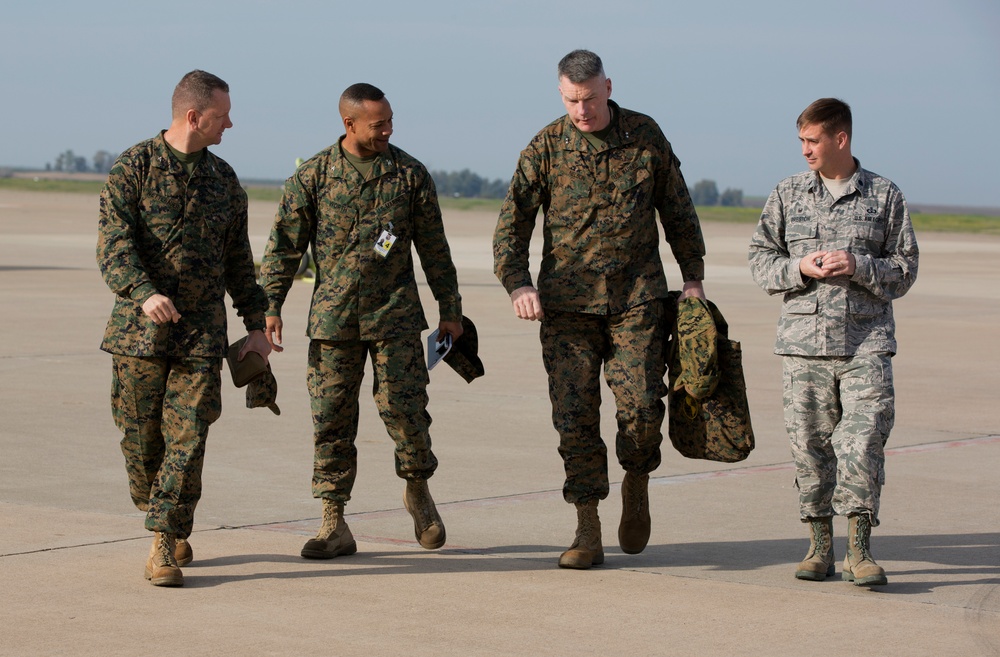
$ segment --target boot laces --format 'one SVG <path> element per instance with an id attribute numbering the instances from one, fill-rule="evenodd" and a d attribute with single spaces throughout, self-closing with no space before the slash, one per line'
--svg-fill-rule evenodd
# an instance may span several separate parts
<path id="1" fill-rule="evenodd" d="M 590 510 L 582 507 L 578 513 L 578 527 L 575 541 L 572 547 L 577 547 L 583 545 L 589 548 L 591 544 L 599 542 L 600 532 L 600 524 L 596 509 Z"/>
<path id="2" fill-rule="evenodd" d="M 415 483 L 408 486 L 408 490 L 411 507 L 411 511 L 417 516 L 422 530 L 431 526 L 435 520 L 430 510 L 431 504 L 426 486 Z"/>
<path id="3" fill-rule="evenodd" d="M 174 555 L 174 546 L 169 535 L 161 532 L 157 534 L 157 539 L 154 557 L 154 563 L 158 566 L 177 566 Z"/>
<path id="4" fill-rule="evenodd" d="M 857 515 L 857 526 L 855 540 L 855 545 L 858 551 L 859 561 L 868 561 L 875 562 L 870 552 L 870 546 L 869 542 L 871 527 L 870 518 L 864 514 Z"/>
<path id="5" fill-rule="evenodd" d="M 640 476 L 627 475 L 622 482 L 625 489 L 625 514 L 630 519 L 642 517 L 644 511 L 647 504 L 647 486 Z"/>
<path id="6" fill-rule="evenodd" d="M 813 534 L 813 538 L 815 545 L 815 554 L 820 555 L 824 555 L 829 552 L 831 545 L 831 537 L 827 529 L 825 524 L 817 521 L 811 522 Z"/>
<path id="7" fill-rule="evenodd" d="M 334 534 L 339 523 L 341 512 L 337 506 L 332 504 L 324 504 L 323 511 L 323 518 L 321 527 L 317 535 L 316 539 L 326 539 Z"/>

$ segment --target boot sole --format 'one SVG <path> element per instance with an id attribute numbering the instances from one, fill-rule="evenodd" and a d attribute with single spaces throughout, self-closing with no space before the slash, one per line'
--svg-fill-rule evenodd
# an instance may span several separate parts
<path id="1" fill-rule="evenodd" d="M 799 570 L 795 572 L 795 578 L 797 579 L 811 581 L 823 581 L 829 577 L 833 576 L 836 572 L 833 570 L 823 573 L 813 571 Z"/>
<path id="2" fill-rule="evenodd" d="M 303 558 L 312 559 L 332 559 L 339 556 L 349 556 L 355 554 L 357 551 L 356 541 L 332 551 L 307 549 L 303 548 L 300 553 Z"/>
<path id="3" fill-rule="evenodd" d="M 560 568 L 583 570 L 589 569 L 593 566 L 603 565 L 604 561 L 604 557 L 603 553 L 598 555 L 590 561 L 585 561 L 565 560 L 561 558 L 558 564 Z"/>
<path id="4" fill-rule="evenodd" d="M 842 580 L 853 583 L 856 586 L 875 586 L 888 585 L 887 577 L 883 575 L 878 575 L 861 578 L 856 578 L 852 573 L 845 571 L 842 576 Z"/>
<path id="5" fill-rule="evenodd" d="M 163 587 L 182 587 L 184 583 L 182 573 L 175 576 L 153 578 L 150 570 L 146 568 L 144 573 L 145 579 L 149 580 L 152 585 Z"/>

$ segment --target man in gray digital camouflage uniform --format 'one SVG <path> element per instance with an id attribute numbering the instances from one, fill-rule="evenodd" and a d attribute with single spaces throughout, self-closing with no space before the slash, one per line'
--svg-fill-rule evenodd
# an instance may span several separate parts
<path id="1" fill-rule="evenodd" d="M 869 542 L 871 528 L 878 525 L 879 499 L 884 479 L 884 448 L 894 421 L 894 394 L 891 358 L 896 350 L 892 301 L 909 291 L 917 276 L 918 250 L 906 203 L 899 189 L 890 180 L 862 168 L 851 152 L 852 117 L 849 105 L 837 99 L 825 98 L 813 102 L 796 120 L 803 153 L 811 170 L 782 180 L 767 200 L 749 248 L 750 269 L 755 280 L 768 294 L 784 296 L 774 352 L 783 356 L 785 422 L 795 460 L 801 519 L 811 527 L 810 549 L 794 574 L 799 579 L 820 581 L 835 573 L 832 516 L 848 516 L 847 549 L 842 578 L 859 586 L 886 585 L 886 573 L 872 558 Z"/>
<path id="2" fill-rule="evenodd" d="M 403 503 L 413 518 L 415 535 L 422 548 L 437 549 L 445 543 L 445 529 L 426 484 L 438 465 L 430 443 L 427 389 L 428 377 L 419 333 L 428 326 L 422 309 L 414 275 L 412 250 L 415 246 L 429 285 L 439 307 L 440 331 L 457 339 L 462 333 L 461 297 L 433 181 L 423 165 L 390 143 L 393 115 L 389 102 L 378 88 L 361 82 L 346 89 L 338 105 L 346 133 L 337 142 L 308 160 L 288 179 L 262 263 L 261 280 L 269 299 L 266 334 L 276 351 L 281 351 L 282 329 L 281 310 L 301 257 L 311 245 L 317 271 L 306 333 L 310 337 L 307 376 L 314 426 L 315 453 L 312 495 L 323 500 L 323 519 L 317 536 L 306 542 L 300 553 L 305 558 L 327 559 L 356 553 L 356 543 L 343 517 L 355 481 L 357 461 L 358 400 L 366 358 L 371 358 L 374 377 L 374 398 L 387 432 L 394 441 L 396 474 L 406 480 Z"/>
<path id="3" fill-rule="evenodd" d="M 183 586 L 182 566 L 193 558 L 188 538 L 201 491 L 201 477 L 208 428 L 221 414 L 221 362 L 228 349 L 225 295 L 228 291 L 249 335 L 240 358 L 248 351 L 258 352 L 266 361 L 271 349 L 264 335 L 266 299 L 255 278 L 253 258 L 247 232 L 247 197 L 231 167 L 206 148 L 221 141 L 224 130 L 231 127 L 229 86 L 213 74 L 195 70 L 184 76 L 173 91 L 171 127 L 127 150 L 116 160 L 101 194 L 97 260 L 104 279 L 116 296 L 101 349 L 113 354 L 112 408 L 115 422 L 124 435 L 122 443 L 133 503 L 146 513 L 145 527 L 155 533 L 144 575 L 156 586 Z"/>
<path id="4" fill-rule="evenodd" d="M 584 570 L 605 561 L 597 506 L 609 493 L 607 449 L 600 433 L 600 372 L 602 368 L 617 405 L 616 457 L 626 472 L 622 487 L 623 509 L 617 537 L 625 553 L 641 553 L 649 540 L 648 478 L 660 463 L 665 397 L 663 343 L 667 286 L 658 246 L 657 213 L 684 280 L 684 296 L 703 296 L 704 245 L 699 222 L 671 146 L 652 118 L 623 108 L 609 100 L 611 85 L 598 55 L 582 49 L 567 54 L 558 65 L 559 91 L 568 114 L 547 125 L 523 150 L 498 220 L 493 243 L 496 275 L 510 295 L 517 318 L 541 321 L 540 334 L 555 427 L 565 468 L 564 499 L 577 507 L 577 532 L 571 547 L 560 556 L 559 566 Z M 544 211 L 542 261 L 536 290 L 529 269 L 529 243 L 540 207 Z"/>

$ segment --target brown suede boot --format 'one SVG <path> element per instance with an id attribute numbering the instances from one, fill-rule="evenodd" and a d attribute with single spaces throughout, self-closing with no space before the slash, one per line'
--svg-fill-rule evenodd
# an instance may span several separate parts
<path id="1" fill-rule="evenodd" d="M 796 579 L 815 581 L 822 581 L 835 574 L 835 557 L 832 543 L 833 533 L 833 524 L 832 517 L 809 518 L 810 532 L 810 545 L 809 550 L 803 561 L 797 567 L 795 574 Z"/>
<path id="2" fill-rule="evenodd" d="M 421 546 L 426 549 L 438 549 L 444 545 L 446 538 L 446 531 L 442 520 L 436 509 L 434 502 L 430 494 L 426 480 L 407 480 L 403 498 L 404 506 L 413 518 L 415 536 Z"/>
<path id="3" fill-rule="evenodd" d="M 154 586 L 177 587 L 183 586 L 183 576 L 174 556 L 174 552 L 176 545 L 176 538 L 174 534 L 155 532 L 148 559 L 145 568 L 145 578 L 151 582 Z"/>
<path id="4" fill-rule="evenodd" d="M 598 512 L 598 500 L 592 500 L 588 502 L 576 504 L 578 523 L 575 539 L 569 549 L 562 554 L 559 560 L 559 567 L 575 569 L 588 569 L 594 565 L 604 564 L 604 556 L 601 533 L 601 527 Z"/>
<path id="5" fill-rule="evenodd" d="M 870 552 L 869 543 L 871 529 L 872 525 L 870 516 L 866 514 L 849 515 L 848 545 L 842 575 L 843 580 L 852 582 L 857 586 L 866 586 L 887 585 L 887 579 L 884 569 L 876 563 Z"/>
<path id="6" fill-rule="evenodd" d="M 651 525 L 648 501 L 648 474 L 636 475 L 627 471 L 621 485 L 621 491 L 623 507 L 618 533 L 620 547 L 626 554 L 637 554 L 642 552 L 646 546 L 650 535 Z"/>
<path id="7" fill-rule="evenodd" d="M 316 537 L 307 541 L 303 547 L 300 553 L 303 558 L 316 559 L 331 559 L 338 556 L 345 556 L 355 554 L 357 550 L 356 543 L 350 530 L 343 518 L 344 503 L 323 498 L 323 518 L 321 527 Z"/>
<path id="8" fill-rule="evenodd" d="M 183 538 L 178 537 L 176 540 L 176 545 L 174 554 L 177 565 L 182 567 L 192 562 L 193 558 L 193 550 L 188 540 Z"/>

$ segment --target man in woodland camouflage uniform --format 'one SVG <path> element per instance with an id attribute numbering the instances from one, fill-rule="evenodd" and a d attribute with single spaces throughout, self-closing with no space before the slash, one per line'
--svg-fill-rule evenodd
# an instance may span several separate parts
<path id="1" fill-rule="evenodd" d="M 892 300 L 908 292 L 917 277 L 918 250 L 906 203 L 899 189 L 889 180 L 862 168 L 851 152 L 852 116 L 847 103 L 826 97 L 809 105 L 796 120 L 803 153 L 810 170 L 783 180 L 769 196 L 749 248 L 749 263 L 755 281 L 771 295 L 784 295 L 775 352 L 783 356 L 785 422 L 795 461 L 802 522 L 810 524 L 811 541 L 808 553 L 796 570 L 796 578 L 819 581 L 835 573 L 832 520 L 834 514 L 848 516 L 848 541 L 842 578 L 861 586 L 887 584 L 886 574 L 870 554 L 869 540 L 871 528 L 878 525 L 879 497 L 884 478 L 884 448 L 894 421 L 894 395 L 891 356 L 896 352 Z"/>
<path id="2" fill-rule="evenodd" d="M 511 297 L 517 318 L 541 321 L 540 335 L 559 447 L 565 468 L 564 499 L 576 505 L 578 524 L 575 540 L 559 561 L 560 567 L 584 569 L 604 562 L 597 503 L 609 494 L 607 450 L 600 433 L 600 371 L 602 367 L 617 404 L 616 456 L 626 472 L 622 487 L 623 508 L 618 537 L 625 553 L 641 553 L 649 539 L 648 477 L 659 464 L 665 392 L 662 342 L 668 289 L 658 248 L 657 213 L 685 281 L 683 294 L 703 297 L 704 244 L 698 219 L 672 148 L 652 118 L 623 108 L 609 100 L 612 85 L 597 54 L 578 49 L 565 56 L 558 65 L 559 91 L 568 113 L 539 132 L 522 153 L 494 234 L 495 273 Z M 539 208 L 543 209 L 543 252 L 537 290 L 529 272 L 529 243 Z"/>
<path id="3" fill-rule="evenodd" d="M 247 232 L 247 197 L 231 167 L 206 148 L 221 142 L 223 131 L 231 126 L 229 86 L 215 75 L 195 70 L 184 76 L 173 92 L 171 127 L 131 148 L 118 157 L 101 194 L 97 259 L 103 278 L 117 297 L 101 348 L 113 354 L 112 408 L 116 424 L 124 435 L 122 442 L 133 503 L 146 514 L 145 527 L 156 533 L 144 574 L 156 586 L 181 586 L 184 580 L 179 567 L 193 558 L 187 538 L 192 530 L 195 507 L 201 495 L 201 475 L 208 428 L 221 414 L 221 363 L 228 347 L 225 293 L 229 292 L 249 334 L 241 359 L 249 349 L 267 359 L 271 349 L 264 335 L 266 298 L 255 279 L 253 258 Z"/>
<path id="4" fill-rule="evenodd" d="M 261 267 L 262 281 L 268 296 L 267 335 L 276 351 L 281 351 L 282 328 L 281 309 L 301 258 L 311 243 L 317 274 L 308 321 L 309 348 L 307 378 L 315 432 L 313 495 L 323 500 L 323 520 L 317 536 L 304 544 L 302 557 L 324 559 L 355 553 L 356 543 L 342 515 L 355 481 L 357 461 L 358 400 L 366 358 L 371 357 L 374 379 L 374 396 L 379 414 L 395 444 L 396 474 L 406 480 L 403 503 L 413 518 L 415 535 L 422 547 L 433 550 L 445 544 L 445 529 L 426 484 L 438 465 L 431 448 L 426 388 L 428 379 L 419 332 L 428 327 L 420 302 L 413 268 L 412 247 L 416 247 L 427 281 L 439 306 L 439 330 L 457 339 L 462 333 L 461 298 L 432 178 L 422 164 L 390 143 L 393 113 L 383 93 L 371 84 L 358 83 L 345 90 L 338 105 L 346 133 L 333 145 L 308 160 L 288 179 Z"/>

